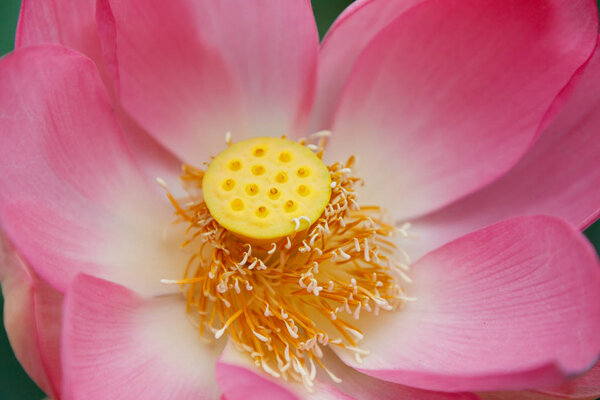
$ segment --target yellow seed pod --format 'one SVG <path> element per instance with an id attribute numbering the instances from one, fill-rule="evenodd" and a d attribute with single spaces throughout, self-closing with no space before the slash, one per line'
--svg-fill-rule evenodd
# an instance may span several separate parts
<path id="1" fill-rule="evenodd" d="M 328 203 L 331 195 L 331 177 L 326 166 L 311 150 L 304 146 L 286 139 L 267 137 L 259 137 L 236 143 L 217 155 L 210 164 L 204 175 L 202 187 L 205 202 L 214 219 L 228 230 L 245 238 L 261 240 L 282 238 L 300 230 L 306 229 L 320 217 Z"/>

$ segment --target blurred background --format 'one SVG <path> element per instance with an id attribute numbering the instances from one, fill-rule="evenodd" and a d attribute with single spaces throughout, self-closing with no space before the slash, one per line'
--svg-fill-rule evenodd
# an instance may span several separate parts
<path id="1" fill-rule="evenodd" d="M 45 397 L 44 393 L 30 380 L 15 358 L 8 341 L 3 323 L 0 332 L 0 400 L 18 400 L 41 399 Z M 12 51 L 14 43 L 14 37 L 20 5 L 20 0 L 0 0 L 0 56 Z M 329 26 L 341 11 L 354 0 L 312 0 L 315 16 L 321 37 L 325 34 Z M 600 222 L 595 224 L 585 232 L 600 253 Z M 0 295 L 0 316 L 3 309 L 2 297 Z"/>

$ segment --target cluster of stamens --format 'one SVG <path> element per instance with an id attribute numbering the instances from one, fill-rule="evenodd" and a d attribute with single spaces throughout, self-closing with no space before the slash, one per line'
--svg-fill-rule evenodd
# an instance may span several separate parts
<path id="1" fill-rule="evenodd" d="M 398 308 L 411 299 L 407 297 L 397 278 L 410 282 L 406 274 L 409 263 L 408 256 L 389 239 L 395 234 L 407 236 L 408 224 L 398 229 L 384 221 L 385 213 L 377 206 L 359 206 L 355 187 L 361 183 L 360 179 L 352 175 L 353 157 L 346 164 L 336 163 L 327 167 L 331 178 L 331 198 L 320 217 L 306 229 L 269 241 L 250 241 L 225 229 L 213 216 L 203 199 L 201 190 L 204 171 L 185 164 L 181 178 L 190 198 L 176 199 L 168 192 L 179 222 L 186 222 L 188 238 L 182 246 L 193 250 L 182 279 L 168 283 L 179 284 L 187 299 L 187 311 L 203 336 L 218 338 L 226 334 L 239 349 L 248 353 L 257 365 L 272 376 L 302 382 L 309 390 L 313 385 L 317 366 L 323 368 L 335 382 L 340 380 L 322 363 L 323 346 L 336 346 L 353 352 L 358 361 L 369 352 L 357 347 L 364 334 L 358 325 L 362 312 L 377 314 Z M 322 158 L 322 148 L 317 148 L 317 157 Z"/>

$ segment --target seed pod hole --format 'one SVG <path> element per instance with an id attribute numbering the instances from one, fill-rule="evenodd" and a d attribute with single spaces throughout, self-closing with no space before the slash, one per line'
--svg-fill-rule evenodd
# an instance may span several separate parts
<path id="1" fill-rule="evenodd" d="M 280 183 L 283 183 L 287 182 L 288 178 L 286 173 L 282 171 L 281 171 L 276 175 L 275 180 Z"/>
<path id="2" fill-rule="evenodd" d="M 297 189 L 297 191 L 299 195 L 304 197 L 308 195 L 310 192 L 309 188 L 305 185 L 299 185 Z"/>
<path id="3" fill-rule="evenodd" d="M 240 211 L 244 209 L 244 204 L 242 200 L 238 198 L 235 198 L 231 203 L 231 208 L 235 211 Z"/>
<path id="4" fill-rule="evenodd" d="M 286 163 L 291 161 L 292 159 L 291 153 L 284 151 L 279 154 L 279 160 L 282 162 Z"/>
<path id="5" fill-rule="evenodd" d="M 310 173 L 310 171 L 305 167 L 299 167 L 297 171 L 297 175 L 302 178 L 308 177 Z"/>
<path id="6" fill-rule="evenodd" d="M 227 179 L 223 182 L 222 187 L 223 189 L 227 191 L 231 191 L 235 186 L 235 180 L 231 179 Z"/>
<path id="7" fill-rule="evenodd" d="M 237 160 L 232 160 L 229 164 L 229 169 L 232 171 L 237 171 L 241 169 L 242 167 L 241 161 Z"/>
<path id="8" fill-rule="evenodd" d="M 293 200 L 289 200 L 285 202 L 284 206 L 284 210 L 289 213 L 290 213 L 296 210 L 297 209 L 297 205 Z"/>
<path id="9" fill-rule="evenodd" d="M 265 170 L 265 167 L 261 165 L 254 165 L 251 170 L 254 175 L 258 176 L 264 174 Z"/>
<path id="10" fill-rule="evenodd" d="M 246 193 L 251 196 L 254 196 L 258 194 L 259 193 L 259 189 L 258 185 L 254 184 L 250 184 L 246 186 Z"/>
<path id="11" fill-rule="evenodd" d="M 264 218 L 268 216 L 268 209 L 264 206 L 260 206 L 256 211 L 256 215 L 260 218 Z"/>
<path id="12" fill-rule="evenodd" d="M 269 189 L 268 196 L 273 200 L 275 200 L 279 198 L 280 196 L 280 192 L 277 188 L 273 187 Z"/>

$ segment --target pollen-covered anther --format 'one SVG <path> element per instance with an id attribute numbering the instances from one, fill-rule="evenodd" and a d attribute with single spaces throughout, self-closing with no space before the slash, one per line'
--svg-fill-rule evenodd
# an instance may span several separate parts
<path id="1" fill-rule="evenodd" d="M 335 346 L 347 349 L 359 360 L 369 352 L 357 346 L 364 336 L 360 323 L 364 314 L 392 310 L 411 300 L 395 278 L 408 282 L 407 270 L 409 261 L 388 237 L 395 234 L 404 237 L 409 234 L 407 225 L 398 229 L 384 221 L 385 213 L 377 206 L 359 206 L 355 188 L 362 181 L 352 175 L 352 157 L 346 164 L 336 163 L 327 167 L 321 161 L 322 150 L 307 147 L 307 141 L 296 143 L 283 139 L 260 138 L 234 144 L 228 140 L 229 147 L 212 161 L 206 173 L 199 169 L 184 164 L 181 179 L 190 196 L 180 201 L 167 192 L 179 221 L 187 224 L 188 239 L 182 245 L 193 252 L 181 280 L 164 280 L 166 284 L 179 284 L 187 300 L 187 311 L 202 335 L 218 339 L 225 335 L 259 367 L 272 376 L 303 383 L 311 391 L 318 367 L 324 369 L 335 382 L 340 381 L 322 362 L 323 346 Z M 314 137 L 321 144 L 328 135 L 322 133 Z"/>

